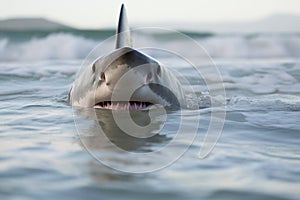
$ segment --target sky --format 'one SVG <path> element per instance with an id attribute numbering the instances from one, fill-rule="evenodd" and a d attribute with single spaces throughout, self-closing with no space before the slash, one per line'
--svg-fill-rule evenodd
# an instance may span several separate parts
<path id="1" fill-rule="evenodd" d="M 0 0 L 0 19 L 20 17 L 41 17 L 56 21 L 79 28 L 95 28 L 114 27 L 117 21 L 120 7 L 123 2 L 127 9 L 127 14 L 131 24 L 145 24 L 155 26 L 156 23 L 168 22 L 175 23 L 195 23 L 210 22 L 251 21 L 260 19 L 275 14 L 293 14 L 300 15 L 300 0 L 177 0 L 105 0 L 80 0 L 76 1 L 72 0 Z"/>

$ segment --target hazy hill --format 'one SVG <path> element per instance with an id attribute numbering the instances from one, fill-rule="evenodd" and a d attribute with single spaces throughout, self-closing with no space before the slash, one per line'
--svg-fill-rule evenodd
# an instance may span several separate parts
<path id="1" fill-rule="evenodd" d="M 261 32 L 300 32 L 300 16 L 295 15 L 283 14 L 276 14 L 278 15 L 273 15 L 259 20 L 243 22 L 221 22 L 208 24 L 208 23 L 199 24 L 198 28 L 201 30 L 204 30 L 216 32 L 236 32 L 240 33 Z"/>
<path id="2" fill-rule="evenodd" d="M 296 32 L 300 33 L 300 15 L 281 14 L 277 14 L 261 19 L 252 21 L 214 22 L 210 23 L 204 22 L 166 22 L 166 21 L 146 23 L 139 23 L 135 24 L 133 19 L 132 27 L 159 26 L 161 27 L 172 28 L 179 30 L 202 32 L 230 33 L 257 33 L 261 32 L 264 33 L 268 32 L 272 33 L 281 32 Z M 56 30 L 75 29 L 57 22 L 52 21 L 42 18 L 15 18 L 13 19 L 0 20 L 0 31 L 10 31 L 33 30 Z M 101 30 L 100 26 L 97 30 Z M 112 24 L 113 30 L 114 28 Z"/>
<path id="3" fill-rule="evenodd" d="M 5 31 L 9 30 L 12 31 L 31 30 L 56 30 L 67 29 L 71 29 L 73 28 L 56 22 L 55 22 L 42 18 L 14 18 L 12 19 L 0 20 L 0 31 Z"/>
<path id="4" fill-rule="evenodd" d="M 156 22 L 144 24 L 139 23 L 138 25 L 143 26 L 159 26 L 177 29 L 177 30 L 181 30 L 206 32 L 227 33 L 279 33 L 296 32 L 300 33 L 300 15 L 281 14 L 272 15 L 261 19 L 250 21 L 239 21 L 237 15 L 237 21 L 209 22 L 211 23 L 205 22 L 171 22 L 173 21 L 154 23 Z"/>

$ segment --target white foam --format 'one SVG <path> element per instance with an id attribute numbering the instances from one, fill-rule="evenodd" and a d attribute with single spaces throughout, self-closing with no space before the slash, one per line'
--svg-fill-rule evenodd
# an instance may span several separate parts
<path id="1" fill-rule="evenodd" d="M 211 37 L 195 39 L 196 41 L 206 49 L 210 56 L 214 58 L 283 58 L 300 57 L 300 36 L 295 34 L 282 35 L 276 34 L 278 35 L 259 35 L 255 36 L 235 35 L 215 35 Z M 67 33 L 54 33 L 42 38 L 32 38 L 28 41 L 24 42 L 18 42 L 5 38 L 0 38 L 0 61 L 6 61 L 11 60 L 15 61 L 22 60 L 36 60 L 59 59 L 78 59 L 85 58 L 91 50 L 99 44 L 103 39 L 99 39 L 98 41 L 73 34 Z M 171 47 L 168 49 L 179 49 L 179 52 L 188 52 L 193 55 L 200 56 L 201 52 L 194 51 L 186 41 L 181 38 L 177 38 L 164 40 L 163 38 L 156 38 L 146 34 L 144 35 L 134 35 L 133 41 L 135 41 L 134 44 L 140 46 L 151 45 L 151 47 L 159 47 L 162 42 L 166 43 L 165 47 Z"/>
<path id="2" fill-rule="evenodd" d="M 43 38 L 32 38 L 29 42 L 16 43 L 12 42 L 10 43 L 6 40 L 0 40 L 0 51 L 2 50 L 1 60 L 18 61 L 23 60 L 27 61 L 30 60 L 38 60 L 61 59 L 73 59 L 84 58 L 94 47 L 98 43 L 94 41 L 86 38 L 65 33 L 55 33 Z"/>
<path id="3" fill-rule="evenodd" d="M 240 62 L 238 63 L 233 62 L 229 64 L 222 65 L 222 63 L 218 64 L 219 68 L 222 72 L 222 75 L 225 87 L 227 91 L 234 90 L 239 90 L 244 93 L 257 94 L 268 94 L 277 93 L 296 94 L 300 94 L 299 79 L 299 68 L 298 61 L 288 62 L 289 66 L 290 67 L 286 67 L 284 63 L 280 63 L 280 62 L 276 64 L 271 61 L 270 63 L 266 61 L 263 63 L 259 63 L 251 62 L 245 59 L 244 63 Z"/>
<path id="4" fill-rule="evenodd" d="M 300 57 L 300 37 L 296 35 L 263 35 L 250 38 L 240 35 L 229 35 L 227 36 L 218 36 L 212 37 L 205 39 L 198 40 L 206 49 L 212 57 L 238 58 L 263 58 L 286 57 Z"/>

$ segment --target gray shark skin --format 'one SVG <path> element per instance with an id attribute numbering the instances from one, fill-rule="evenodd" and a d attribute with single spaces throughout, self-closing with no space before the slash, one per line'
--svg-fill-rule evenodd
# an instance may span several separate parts
<path id="1" fill-rule="evenodd" d="M 184 93 L 180 83 L 173 73 L 155 59 L 133 48 L 131 42 L 130 30 L 128 24 L 124 5 L 122 5 L 118 24 L 116 44 L 116 49 L 101 57 L 84 69 L 74 82 L 69 92 L 68 99 L 70 105 L 80 107 L 93 108 L 91 107 L 116 110 L 145 110 L 149 109 L 153 106 L 159 106 L 177 109 L 184 107 L 185 103 Z M 130 93 L 130 99 L 128 96 Z"/>

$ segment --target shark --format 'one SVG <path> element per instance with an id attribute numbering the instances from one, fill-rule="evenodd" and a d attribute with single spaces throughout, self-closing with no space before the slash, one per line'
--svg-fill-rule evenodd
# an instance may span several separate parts
<path id="1" fill-rule="evenodd" d="M 122 4 L 120 12 L 116 35 L 115 49 L 107 54 L 101 56 L 82 70 L 70 88 L 68 95 L 68 101 L 70 105 L 78 107 L 107 109 L 116 110 L 148 110 L 154 107 L 162 107 L 174 109 L 180 109 L 186 105 L 183 87 L 178 79 L 171 70 L 155 59 L 148 55 L 138 50 L 133 47 L 130 29 L 127 18 L 126 10 L 124 4 Z"/>

